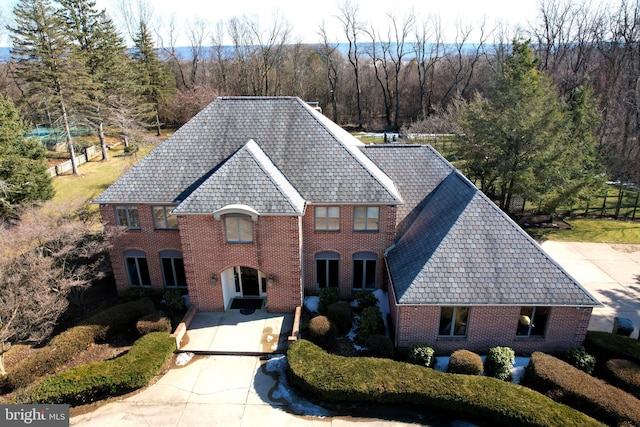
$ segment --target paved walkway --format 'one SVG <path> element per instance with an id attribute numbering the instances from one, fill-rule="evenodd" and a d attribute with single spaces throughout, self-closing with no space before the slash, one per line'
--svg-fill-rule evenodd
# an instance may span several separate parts
<path id="1" fill-rule="evenodd" d="M 588 329 L 611 332 L 615 317 L 628 318 L 633 322 L 635 329 L 630 337 L 637 338 L 640 327 L 640 245 L 605 244 L 601 243 L 578 243 L 547 241 L 542 244 L 543 249 L 584 287 L 605 306 L 594 309 Z"/>

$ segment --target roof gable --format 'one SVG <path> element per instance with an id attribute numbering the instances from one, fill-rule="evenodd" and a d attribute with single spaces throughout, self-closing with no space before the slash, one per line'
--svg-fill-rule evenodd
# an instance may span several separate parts
<path id="1" fill-rule="evenodd" d="M 536 243 L 490 200 L 459 173 L 453 172 L 439 185 L 415 221 L 394 247 L 389 250 L 387 256 L 388 266 L 398 303 L 403 304 L 460 305 L 543 305 L 598 306 L 598 302 L 556 263 L 546 255 Z"/>
<path id="2" fill-rule="evenodd" d="M 226 206 L 240 204 L 250 206 L 262 215 L 302 215 L 304 211 L 305 201 L 279 170 L 275 166 L 254 140 L 250 140 L 240 149 L 221 165 L 182 202 L 172 212 L 176 214 L 210 214 Z"/>

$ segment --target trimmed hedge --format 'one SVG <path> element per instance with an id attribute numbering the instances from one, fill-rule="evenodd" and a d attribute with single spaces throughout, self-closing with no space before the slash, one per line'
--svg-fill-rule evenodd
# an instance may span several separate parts
<path id="1" fill-rule="evenodd" d="M 604 371 L 604 376 L 613 384 L 639 398 L 640 398 L 640 366 L 630 361 L 622 359 L 611 359 L 606 363 Z"/>
<path id="2" fill-rule="evenodd" d="M 606 332 L 594 331 L 588 331 L 584 345 L 587 352 L 595 357 L 599 367 L 601 367 L 610 359 L 626 359 L 640 365 L 640 341 L 627 337 Z"/>
<path id="3" fill-rule="evenodd" d="M 599 422 L 565 405 L 559 404 L 535 391 L 515 384 L 503 382 L 490 377 L 445 374 L 431 369 L 387 359 L 336 356 L 328 354 L 307 340 L 298 340 L 291 345 L 287 354 L 291 384 L 322 401 L 341 403 L 347 402 L 413 405 L 423 408 L 448 411 L 471 418 L 479 418 L 493 425 L 514 426 L 602 426 Z"/>
<path id="4" fill-rule="evenodd" d="M 313 318 L 309 321 L 308 330 L 310 340 L 324 348 L 328 348 L 335 344 L 335 341 L 337 337 L 337 329 L 335 325 L 327 316 L 320 315 Z"/>
<path id="5" fill-rule="evenodd" d="M 18 397 L 19 401 L 34 403 L 47 403 L 51 404 L 62 403 L 76 406 L 127 393 L 147 385 L 152 377 L 158 374 L 163 365 L 171 358 L 175 349 L 175 340 L 168 336 L 167 332 L 152 332 L 138 339 L 127 353 L 117 358 L 102 362 L 83 365 L 48 377 Z"/>
<path id="6" fill-rule="evenodd" d="M 152 332 L 162 332 L 171 333 L 172 327 L 170 319 L 168 317 L 162 316 L 157 312 L 146 315 L 140 318 L 136 324 L 136 329 L 138 334 L 142 336 Z"/>
<path id="7" fill-rule="evenodd" d="M 7 374 L 7 385 L 13 390 L 30 385 L 41 376 L 53 373 L 57 368 L 70 360 L 78 354 L 88 348 L 92 343 L 105 340 L 110 336 L 120 332 L 133 325 L 139 318 L 151 313 L 155 312 L 155 306 L 149 298 L 117 305 L 109 308 L 87 319 L 77 326 L 67 330 L 56 336 L 44 347 L 22 361 Z"/>
<path id="8" fill-rule="evenodd" d="M 448 365 L 447 372 L 456 374 L 479 375 L 484 372 L 483 363 L 480 355 L 467 350 L 461 349 L 451 354 Z"/>
<path id="9" fill-rule="evenodd" d="M 535 351 L 532 355 L 524 377 L 520 383 L 526 385 L 560 402 L 573 407 L 609 425 L 617 425 L 628 423 L 635 425 L 640 425 L 640 401 L 631 395 L 592 376 L 555 357 Z"/>

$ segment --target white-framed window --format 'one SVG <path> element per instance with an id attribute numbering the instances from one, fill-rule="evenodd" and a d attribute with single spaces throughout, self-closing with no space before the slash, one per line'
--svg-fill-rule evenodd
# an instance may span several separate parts
<path id="1" fill-rule="evenodd" d="M 187 288 L 186 278 L 182 253 L 177 251 L 169 250 L 160 252 L 160 257 L 164 283 L 166 288 Z"/>
<path id="2" fill-rule="evenodd" d="M 115 206 L 115 212 L 116 224 L 119 226 L 125 227 L 129 229 L 140 229 L 140 224 L 137 206 Z"/>
<path id="3" fill-rule="evenodd" d="M 315 230 L 320 231 L 340 231 L 340 206 L 316 206 L 314 209 L 314 226 Z"/>
<path id="4" fill-rule="evenodd" d="M 353 281 L 352 286 L 354 290 L 372 289 L 376 289 L 376 278 L 377 256 L 375 253 L 365 252 L 355 253 L 353 257 Z"/>
<path id="5" fill-rule="evenodd" d="M 469 307 L 459 306 L 453 306 L 449 307 L 441 307 L 441 311 L 438 336 L 462 337 L 466 336 L 468 323 L 469 311 Z"/>
<path id="6" fill-rule="evenodd" d="M 155 229 L 163 229 L 178 230 L 178 221 L 177 216 L 170 213 L 173 208 L 172 206 L 153 206 L 152 211 Z"/>
<path id="7" fill-rule="evenodd" d="M 315 265 L 316 287 L 319 289 L 330 287 L 339 287 L 339 254 L 332 252 L 321 252 L 315 255 Z"/>
<path id="8" fill-rule="evenodd" d="M 151 283 L 148 266 L 146 255 L 144 252 L 136 250 L 133 250 L 124 252 L 125 264 L 130 286 L 133 287 L 150 287 Z"/>
<path id="9" fill-rule="evenodd" d="M 253 222 L 250 216 L 238 214 L 229 214 L 224 217 L 227 242 L 236 243 L 249 243 L 253 242 Z"/>
<path id="10" fill-rule="evenodd" d="M 354 216 L 353 229 L 357 231 L 379 231 L 379 206 L 354 206 Z"/>
<path id="11" fill-rule="evenodd" d="M 516 335 L 519 337 L 544 337 L 547 323 L 550 311 L 550 307 L 522 307 L 520 313 Z"/>

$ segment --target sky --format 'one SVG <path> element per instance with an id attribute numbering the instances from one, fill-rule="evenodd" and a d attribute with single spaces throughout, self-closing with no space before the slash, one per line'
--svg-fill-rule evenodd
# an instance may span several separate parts
<path id="1" fill-rule="evenodd" d="M 156 27 L 162 31 L 170 17 L 174 17 L 180 33 L 186 33 L 185 28 L 197 19 L 214 23 L 218 21 L 226 22 L 233 17 L 241 17 L 258 18 L 261 27 L 268 28 L 277 13 L 287 20 L 293 31 L 294 40 L 306 43 L 319 43 L 318 29 L 324 20 L 330 40 L 338 42 L 346 41 L 339 22 L 336 17 L 339 13 L 339 6 L 344 0 L 319 0 L 302 2 L 298 0 L 243 0 L 237 1 L 221 0 L 146 0 L 154 13 Z M 484 18 L 488 24 L 492 25 L 497 22 L 514 26 L 519 24 L 525 26 L 537 17 L 538 0 L 351 0 L 354 3 L 359 5 L 359 17 L 385 34 L 390 22 L 386 14 L 393 13 L 400 19 L 412 9 L 421 21 L 426 21 L 429 15 L 440 17 L 443 32 L 450 43 L 455 39 L 457 22 L 479 28 L 479 22 Z M 99 9 L 105 8 L 116 24 L 121 24 L 118 12 L 118 3 L 122 0 L 95 0 Z M 10 16 L 15 0 L 0 0 L 0 9 L 5 16 Z M 178 41 L 178 45 L 186 45 L 188 38 L 183 34 Z M 137 0 L 129 0 L 132 4 Z"/>

